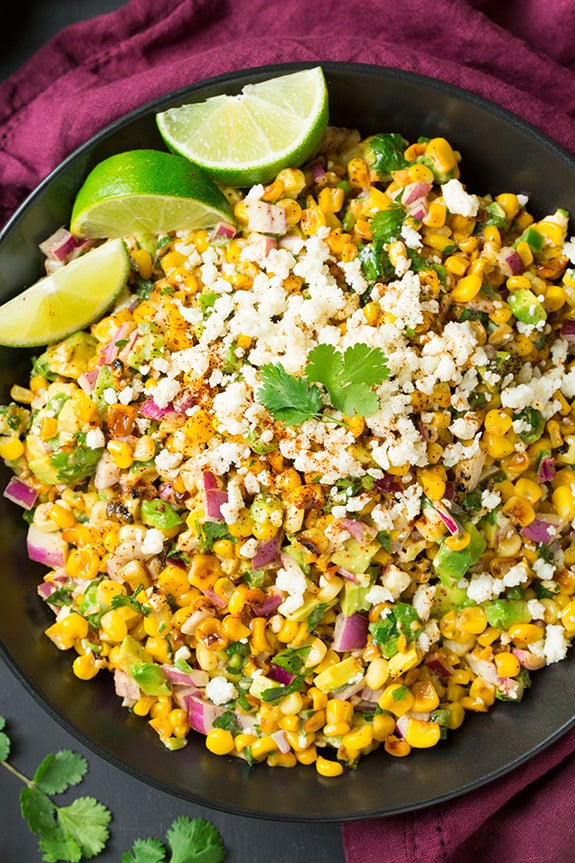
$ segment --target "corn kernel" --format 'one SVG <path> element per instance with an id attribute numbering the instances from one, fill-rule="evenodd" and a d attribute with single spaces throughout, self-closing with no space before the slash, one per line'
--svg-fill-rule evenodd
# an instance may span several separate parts
<path id="1" fill-rule="evenodd" d="M 359 728 L 353 729 L 342 737 L 342 744 L 346 749 L 359 751 L 367 747 L 371 746 L 374 737 L 372 725 L 367 723 Z"/>
<path id="2" fill-rule="evenodd" d="M 0 440 L 0 458 L 8 462 L 15 461 L 23 455 L 25 450 L 23 442 L 17 437 L 8 438 L 3 436 Z"/>
<path id="3" fill-rule="evenodd" d="M 344 769 L 341 762 L 328 759 L 323 756 L 318 756 L 315 761 L 316 769 L 319 774 L 324 777 L 331 778 L 339 776 L 343 773 Z"/>
<path id="4" fill-rule="evenodd" d="M 514 444 L 508 439 L 502 435 L 492 434 L 485 432 L 483 436 L 483 441 L 488 455 L 495 459 L 500 459 L 510 455 L 515 452 Z"/>
<path id="5" fill-rule="evenodd" d="M 407 724 L 405 732 L 405 741 L 413 748 L 429 748 L 437 744 L 440 741 L 441 731 L 438 723 L 410 717 Z"/>
<path id="6" fill-rule="evenodd" d="M 481 276 L 475 272 L 460 278 L 455 287 L 451 293 L 452 299 L 456 302 L 464 303 L 472 300 L 479 292 L 481 288 L 482 282 Z"/>
<path id="7" fill-rule="evenodd" d="M 206 748 L 215 755 L 226 755 L 232 752 L 234 748 L 234 737 L 228 729 L 216 728 L 208 732 L 205 742 Z"/>
<path id="8" fill-rule="evenodd" d="M 543 629 L 535 624 L 527 623 L 523 624 L 515 624 L 510 627 L 508 631 L 508 636 L 518 648 L 523 648 L 542 639 L 544 635 Z"/>
<path id="9" fill-rule="evenodd" d="M 72 664 L 72 668 L 75 676 L 82 680 L 89 680 L 93 678 L 98 674 L 99 668 L 96 664 L 96 661 L 94 655 L 90 650 L 87 653 L 77 656 Z"/>
<path id="10" fill-rule="evenodd" d="M 396 716 L 400 716 L 412 709 L 414 698 L 410 690 L 405 686 L 399 683 L 391 683 L 383 692 L 378 702 L 380 708 Z"/>
<path id="11" fill-rule="evenodd" d="M 507 651 L 495 655 L 494 662 L 499 677 L 514 677 L 521 672 L 521 666 L 516 656 Z"/>

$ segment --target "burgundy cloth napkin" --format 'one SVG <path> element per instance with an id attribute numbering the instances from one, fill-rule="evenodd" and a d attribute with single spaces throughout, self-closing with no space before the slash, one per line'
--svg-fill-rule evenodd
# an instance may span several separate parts
<path id="1" fill-rule="evenodd" d="M 4 223 L 33 187 L 84 140 L 126 112 L 168 92 L 198 80 L 242 68 L 293 61 L 350 61 L 382 65 L 424 74 L 465 88 L 504 106 L 549 135 L 575 155 L 575 2 L 568 0 L 362 0 L 361 5 L 340 0 L 133 0 L 115 12 L 66 28 L 0 87 L 0 224 Z M 456 800 L 415 813 L 343 824 L 347 863 L 375 863 L 384 860 L 407 863 L 571 863 L 575 860 L 573 841 L 575 818 L 575 734 L 573 730 L 514 772 Z"/>

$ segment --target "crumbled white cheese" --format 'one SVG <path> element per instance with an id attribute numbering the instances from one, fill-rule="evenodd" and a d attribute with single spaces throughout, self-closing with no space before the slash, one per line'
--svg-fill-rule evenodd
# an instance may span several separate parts
<path id="1" fill-rule="evenodd" d="M 441 189 L 444 201 L 448 209 L 451 213 L 467 217 L 473 217 L 477 215 L 479 208 L 479 200 L 477 196 L 468 194 L 460 180 L 456 179 L 451 179 L 442 185 Z"/>
<path id="2" fill-rule="evenodd" d="M 148 528 L 143 539 L 141 550 L 144 555 L 159 555 L 163 550 L 164 536 L 161 531 L 156 528 Z"/>
<path id="3" fill-rule="evenodd" d="M 232 682 L 222 675 L 218 675 L 210 679 L 205 688 L 205 692 L 208 699 L 213 703 L 217 705 L 224 705 L 236 698 L 238 694 L 237 690 Z"/>
<path id="4" fill-rule="evenodd" d="M 95 428 L 89 430 L 86 434 L 85 440 L 86 446 L 92 449 L 96 449 L 104 447 L 106 443 L 105 437 L 102 430 L 99 428 Z"/>
<path id="5" fill-rule="evenodd" d="M 550 623 L 546 628 L 545 638 L 543 650 L 547 665 L 563 660 L 566 656 L 569 645 L 564 628 L 559 624 L 551 625 Z"/>

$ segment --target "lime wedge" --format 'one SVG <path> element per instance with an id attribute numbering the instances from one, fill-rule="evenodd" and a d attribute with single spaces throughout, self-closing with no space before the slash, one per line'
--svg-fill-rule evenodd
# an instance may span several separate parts
<path id="1" fill-rule="evenodd" d="M 76 236 L 107 238 L 129 236 L 142 237 L 178 231 L 212 227 L 220 221 L 233 220 L 233 213 L 227 198 L 214 182 L 199 168 L 180 156 L 155 150 L 134 150 L 116 154 L 97 164 L 89 174 L 77 194 L 72 211 L 70 231 Z"/>
<path id="2" fill-rule="evenodd" d="M 240 186 L 269 182 L 282 167 L 298 167 L 311 156 L 319 144 L 328 121 L 328 93 L 321 66 L 245 86 L 238 96 L 219 95 L 196 104 L 188 104 L 158 113 L 156 119 L 159 130 L 169 148 L 204 168 L 220 183 Z"/>
<path id="3" fill-rule="evenodd" d="M 89 251 L 48 276 L 41 279 L 12 299 L 0 306 L 0 344 L 12 347 L 31 347 L 53 343 L 89 325 L 107 310 L 125 287 L 130 269 L 129 253 L 123 240 L 115 239 Z"/>

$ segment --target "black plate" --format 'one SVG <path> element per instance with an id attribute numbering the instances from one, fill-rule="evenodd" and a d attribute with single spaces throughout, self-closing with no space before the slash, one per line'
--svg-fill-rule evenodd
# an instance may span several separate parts
<path id="1" fill-rule="evenodd" d="M 186 749 L 170 754 L 144 722 L 121 707 L 108 674 L 87 683 L 78 681 L 70 670 L 71 656 L 57 651 L 42 632 L 53 619 L 35 592 L 44 569 L 26 560 L 24 525 L 18 508 L 0 498 L 0 545 L 3 555 L 0 613 L 0 647 L 6 662 L 47 711 L 88 747 L 124 770 L 157 787 L 197 803 L 238 814 L 287 820 L 344 820 L 409 811 L 462 794 L 500 776 L 545 748 L 573 725 L 573 662 L 571 658 L 533 675 L 534 683 L 521 704 L 498 704 L 487 714 L 469 716 L 462 729 L 431 750 L 414 752 L 408 759 L 394 759 L 378 751 L 336 780 L 321 779 L 313 769 L 301 767 L 289 770 L 250 767 L 236 759 L 211 756 L 200 736 L 192 736 Z M 474 193 L 522 192 L 531 196 L 533 213 L 540 217 L 560 206 L 575 214 L 575 162 L 562 149 L 521 120 L 475 96 L 448 85 L 408 73 L 366 65 L 325 63 L 332 124 L 358 127 L 362 132 L 397 131 L 413 142 L 418 136 L 445 136 L 463 154 L 462 179 Z M 20 209 L 0 236 L 0 299 L 17 293 L 42 274 L 38 243 L 68 219 L 74 194 L 88 170 L 98 161 L 115 152 L 138 147 L 163 147 L 154 122 L 154 111 L 221 93 L 238 92 L 244 84 L 302 68 L 308 63 L 247 70 L 183 88 L 128 115 L 84 145 L 47 178 Z M 5 403 L 13 380 L 26 381 L 27 356 L 24 351 L 0 351 L 0 403 Z M 3 470 L 0 483 L 5 483 L 9 475 Z"/>

